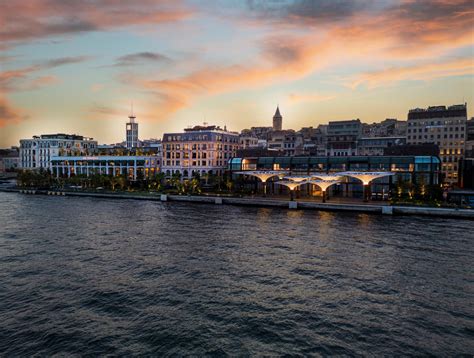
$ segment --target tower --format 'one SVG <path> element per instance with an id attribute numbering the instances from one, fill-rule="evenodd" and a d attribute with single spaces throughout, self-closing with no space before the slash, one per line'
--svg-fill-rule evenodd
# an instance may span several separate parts
<path id="1" fill-rule="evenodd" d="M 136 117 L 133 114 L 133 104 L 132 106 L 132 111 L 129 117 L 129 121 L 126 125 L 126 145 L 127 149 L 135 148 L 138 147 L 138 123 L 135 122 Z"/>
<path id="2" fill-rule="evenodd" d="M 282 117 L 279 110 L 279 106 L 278 105 L 275 113 L 273 117 L 273 130 L 276 131 L 281 131 L 282 129 Z"/>

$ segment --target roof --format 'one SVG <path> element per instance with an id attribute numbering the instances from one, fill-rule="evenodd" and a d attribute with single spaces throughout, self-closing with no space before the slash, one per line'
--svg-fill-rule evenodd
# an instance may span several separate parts
<path id="1" fill-rule="evenodd" d="M 278 105 L 274 116 L 275 117 L 281 117 L 280 110 L 279 112 L 279 107 Z"/>

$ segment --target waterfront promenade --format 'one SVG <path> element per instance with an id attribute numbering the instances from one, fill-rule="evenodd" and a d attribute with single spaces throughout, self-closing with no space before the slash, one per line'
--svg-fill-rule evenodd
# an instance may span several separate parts
<path id="1" fill-rule="evenodd" d="M 338 198 L 332 198 L 327 203 L 305 199 L 297 199 L 293 201 L 289 201 L 282 198 L 256 197 L 237 197 L 205 195 L 196 196 L 186 195 L 173 195 L 154 193 L 104 193 L 72 191 L 47 191 L 23 190 L 8 188 L 0 188 L 0 191 L 16 192 L 25 195 L 42 195 L 40 194 L 76 197 L 90 197 L 114 199 L 137 200 L 146 200 L 168 202 L 183 202 L 222 205 L 232 205 L 262 207 L 272 207 L 286 209 L 298 209 L 328 211 L 360 212 L 365 213 L 388 215 L 418 215 L 438 217 L 446 217 L 470 219 L 474 219 L 474 210 L 470 209 L 444 208 L 417 206 L 389 205 L 391 204 L 381 201 L 366 203 L 352 199 Z"/>

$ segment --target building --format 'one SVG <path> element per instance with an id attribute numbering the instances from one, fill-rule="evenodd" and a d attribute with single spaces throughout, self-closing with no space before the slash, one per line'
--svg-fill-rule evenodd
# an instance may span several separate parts
<path id="1" fill-rule="evenodd" d="M 467 121 L 466 128 L 466 141 L 465 150 L 468 151 L 474 151 L 474 117 Z"/>
<path id="2" fill-rule="evenodd" d="M 51 134 L 35 136 L 31 139 L 24 139 L 20 140 L 20 145 L 19 156 L 20 160 L 19 167 L 23 169 L 34 169 L 39 168 L 50 169 L 51 158 L 58 156 L 81 156 L 94 154 L 97 149 L 97 142 L 93 138 L 89 138 L 78 135 L 60 134 Z"/>
<path id="3" fill-rule="evenodd" d="M 77 175 L 91 176 L 96 174 L 114 176 L 126 176 L 129 180 L 133 181 L 152 177 L 160 171 L 161 157 L 154 155 L 141 156 L 137 155 L 125 156 L 114 156 L 102 155 L 100 156 L 77 156 L 73 157 L 67 156 L 56 156 L 51 159 L 51 171 L 54 176 L 59 177 L 69 177 Z"/>
<path id="4" fill-rule="evenodd" d="M 267 148 L 271 150 L 276 150 L 282 152 L 288 156 L 300 155 L 304 153 L 303 144 L 304 144 L 302 135 L 292 130 L 281 130 L 277 131 L 274 131 L 269 134 L 269 138 L 267 144 Z"/>
<path id="5" fill-rule="evenodd" d="M 379 156 L 384 155 L 386 148 L 395 146 L 406 145 L 406 136 L 400 137 L 375 137 L 359 138 L 357 142 L 357 151 L 358 155 L 363 156 Z"/>
<path id="6" fill-rule="evenodd" d="M 138 131 L 138 122 L 137 124 L 135 120 L 136 118 L 132 113 L 129 117 L 129 122 L 126 123 L 126 148 L 129 149 L 135 148 L 139 146 Z"/>
<path id="7" fill-rule="evenodd" d="M 463 158 L 465 147 L 467 119 L 467 105 L 440 106 L 429 107 L 426 109 L 413 109 L 409 111 L 407 125 L 407 144 L 433 143 L 439 146 L 442 165 L 442 170 L 445 182 L 452 185 L 458 183 L 458 162 Z"/>
<path id="8" fill-rule="evenodd" d="M 439 157 L 439 148 L 436 144 L 430 143 L 424 143 L 422 144 L 409 144 L 401 145 L 386 147 L 383 155 L 388 156 L 434 156 Z"/>
<path id="9" fill-rule="evenodd" d="M 228 131 L 216 126 L 195 126 L 195 127 L 187 129 L 180 133 L 165 133 L 162 140 L 163 156 L 162 170 L 168 177 L 178 172 L 183 178 L 190 178 L 196 174 L 208 174 L 223 175 L 227 166 L 228 160 L 236 155 L 237 151 L 241 146 L 238 133 Z"/>
<path id="10" fill-rule="evenodd" d="M 15 171 L 19 166 L 19 151 L 17 147 L 13 147 L 10 149 L 0 149 L 0 173 L 11 172 Z"/>
<path id="11" fill-rule="evenodd" d="M 305 155 L 320 156 L 326 156 L 327 144 L 327 125 L 320 125 L 316 128 L 310 127 L 305 127 L 301 128 L 298 132 L 303 138 L 303 151 Z"/>
<path id="12" fill-rule="evenodd" d="M 474 190 L 474 150 L 469 150 L 465 152 L 465 157 L 459 161 L 459 180 L 458 184 L 460 188 Z"/>
<path id="13" fill-rule="evenodd" d="M 358 119 L 353 120 L 335 121 L 330 121 L 327 128 L 327 156 L 353 156 L 357 155 L 357 140 L 361 137 L 362 131 L 362 122 Z"/>
<path id="14" fill-rule="evenodd" d="M 282 129 L 282 117 L 279 110 L 279 109 L 278 105 L 275 113 L 273 117 L 273 127 L 272 127 L 274 131 L 281 131 Z"/>
<path id="15" fill-rule="evenodd" d="M 335 174 L 349 171 L 364 172 L 395 172 L 394 176 L 388 176 L 371 184 L 371 191 L 383 195 L 391 191 L 398 183 L 411 184 L 422 184 L 432 186 L 440 185 L 440 159 L 435 156 L 344 156 L 332 157 L 328 156 L 322 157 L 304 156 L 306 157 L 240 157 L 232 158 L 229 162 L 228 168 L 230 176 L 247 171 L 281 171 L 290 176 L 308 176 L 316 174 Z M 343 192 L 343 196 L 363 196 L 363 186 L 361 181 L 351 179 L 335 186 L 336 191 Z"/>
<path id="16" fill-rule="evenodd" d="M 239 139 L 240 144 L 242 149 L 252 148 L 256 148 L 259 147 L 259 139 L 255 136 L 251 134 L 240 134 Z"/>
<path id="17" fill-rule="evenodd" d="M 388 118 L 383 121 L 378 123 L 367 124 L 363 123 L 363 137 L 395 137 L 406 136 L 407 122 L 398 120 L 393 118 Z"/>

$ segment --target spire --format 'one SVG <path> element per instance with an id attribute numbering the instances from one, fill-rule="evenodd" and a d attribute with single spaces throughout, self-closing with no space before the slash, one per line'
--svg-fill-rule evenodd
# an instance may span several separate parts
<path id="1" fill-rule="evenodd" d="M 279 105 L 277 105 L 277 108 L 274 116 L 281 117 L 281 115 L 279 109 Z"/>
<path id="2" fill-rule="evenodd" d="M 135 120 L 136 116 L 134 116 L 133 111 L 133 100 L 131 103 L 131 112 L 129 116 L 130 122 L 131 123 L 135 123 Z"/>

